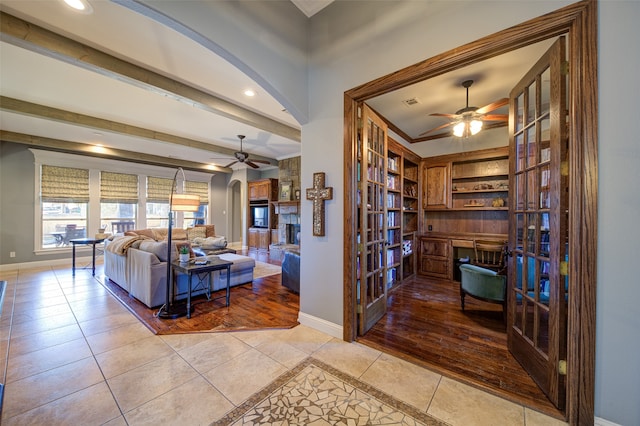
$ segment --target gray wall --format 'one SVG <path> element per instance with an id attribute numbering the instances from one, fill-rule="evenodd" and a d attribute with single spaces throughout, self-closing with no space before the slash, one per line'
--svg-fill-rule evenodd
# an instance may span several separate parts
<path id="1" fill-rule="evenodd" d="M 0 203 L 0 264 L 4 264 L 64 258 L 69 258 L 68 253 L 40 256 L 36 257 L 33 252 L 34 244 L 34 210 L 33 206 L 34 200 L 35 177 L 34 160 L 33 154 L 23 145 L 0 142 L 0 170 L 1 180 Z M 11 250 L 16 252 L 16 258 L 8 257 Z"/>
<path id="2" fill-rule="evenodd" d="M 292 50 L 293 61 L 264 60 L 264 52 L 278 52 L 277 58 L 289 51 L 277 38 L 272 45 L 268 37 L 259 40 L 262 32 L 253 32 L 254 40 L 236 40 L 228 35 L 221 40 L 231 56 L 252 61 L 250 69 L 282 93 L 273 95 L 297 106 L 298 111 L 308 108 L 308 123 L 302 119 L 305 114 L 294 115 L 304 125 L 302 131 L 302 188 L 310 187 L 313 172 L 325 171 L 328 185 L 334 187 L 334 199 L 326 203 L 327 215 L 326 237 L 311 237 L 311 203 L 302 201 L 301 315 L 319 318 L 338 327 L 342 324 L 342 294 L 343 130 L 342 103 L 344 91 L 383 75 L 568 4 L 564 1 L 363 1 L 358 2 L 338 1 L 311 18 L 309 68 L 301 71 L 299 50 L 306 40 Z M 634 224 L 640 208 L 640 193 L 636 189 L 640 176 L 640 145 L 637 134 L 637 95 L 640 91 L 640 83 L 635 74 L 640 67 L 640 52 L 633 43 L 640 38 L 640 1 L 599 1 L 599 171 L 598 236 L 597 281 L 598 287 L 596 365 L 596 416 L 623 425 L 639 425 L 640 360 L 640 318 L 637 314 L 640 288 L 635 267 L 635 243 L 640 240 L 640 228 Z M 20 216 L 10 200 L 17 200 L 17 206 L 28 207 L 33 189 L 33 175 L 2 159 L 0 174 L 2 188 L 0 229 L 3 264 L 5 259 L 5 239 L 17 238 L 15 233 L 7 234 L 7 229 L 31 229 L 34 220 L 6 216 Z M 167 1 L 150 3 L 179 6 L 201 2 Z M 225 4 L 227 14 L 241 11 L 228 9 L 236 2 L 215 2 Z M 9 188 L 7 181 L 17 181 L 16 186 Z M 225 20 L 228 16 L 221 14 L 214 19 Z M 279 27 L 273 27 L 274 34 L 281 34 Z M 231 34 L 244 34 L 242 27 Z M 296 17 L 294 24 L 298 32 L 299 21 Z"/>

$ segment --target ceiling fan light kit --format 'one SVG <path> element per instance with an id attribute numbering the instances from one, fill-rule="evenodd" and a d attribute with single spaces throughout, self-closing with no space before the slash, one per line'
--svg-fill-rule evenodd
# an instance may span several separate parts
<path id="1" fill-rule="evenodd" d="M 438 116 L 447 117 L 451 119 L 449 123 L 433 128 L 419 135 L 423 136 L 431 132 L 451 126 L 453 135 L 457 137 L 467 137 L 478 134 L 482 129 L 484 121 L 508 121 L 508 115 L 504 114 L 498 114 L 486 115 L 490 112 L 508 104 L 508 99 L 504 98 L 496 101 L 481 108 L 469 106 L 469 87 L 473 84 L 473 80 L 464 80 L 461 85 L 466 89 L 466 107 L 459 110 L 454 114 L 437 113 L 429 114 L 432 116 Z"/>

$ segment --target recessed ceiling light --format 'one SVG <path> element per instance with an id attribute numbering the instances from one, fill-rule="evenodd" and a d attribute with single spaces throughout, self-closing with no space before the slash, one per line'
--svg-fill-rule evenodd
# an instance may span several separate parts
<path id="1" fill-rule="evenodd" d="M 255 92 L 251 89 L 248 89 L 244 91 L 244 94 L 249 97 L 251 97 L 255 96 Z"/>
<path id="2" fill-rule="evenodd" d="M 93 9 L 90 3 L 86 0 L 63 0 L 65 4 L 77 11 L 83 13 L 88 14 L 93 12 Z"/>

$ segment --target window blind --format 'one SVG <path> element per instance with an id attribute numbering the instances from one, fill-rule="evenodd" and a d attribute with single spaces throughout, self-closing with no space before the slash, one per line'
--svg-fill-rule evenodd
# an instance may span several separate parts
<path id="1" fill-rule="evenodd" d="M 80 203 L 89 202 L 89 170 L 54 166 L 41 165 L 41 200 L 47 202 L 76 202 Z"/>
<path id="2" fill-rule="evenodd" d="M 138 176 L 136 175 L 110 172 L 102 171 L 100 175 L 100 198 L 101 202 L 110 203 L 129 203 L 133 204 L 138 203 Z"/>
<path id="3" fill-rule="evenodd" d="M 189 181 L 185 181 L 185 193 L 193 195 L 200 195 L 200 204 L 208 204 L 208 195 L 209 191 L 208 182 Z"/>
<path id="4" fill-rule="evenodd" d="M 149 176 L 147 179 L 147 202 L 169 202 L 170 197 L 172 189 L 173 179 L 154 177 Z"/>

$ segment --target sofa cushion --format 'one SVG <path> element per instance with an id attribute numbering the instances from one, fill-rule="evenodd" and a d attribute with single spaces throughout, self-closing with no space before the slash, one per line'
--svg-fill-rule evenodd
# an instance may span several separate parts
<path id="1" fill-rule="evenodd" d="M 149 252 L 157 256 L 158 260 L 164 263 L 167 259 L 167 241 L 159 241 L 149 240 L 145 239 L 140 242 L 139 249 L 143 251 Z"/>

